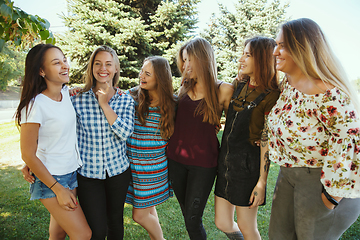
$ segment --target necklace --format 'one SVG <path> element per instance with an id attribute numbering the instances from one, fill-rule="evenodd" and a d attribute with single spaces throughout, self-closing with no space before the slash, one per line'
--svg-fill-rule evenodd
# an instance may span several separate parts
<path id="1" fill-rule="evenodd" d="M 256 88 L 253 88 L 248 94 L 249 84 L 248 82 L 246 86 L 247 88 L 246 89 L 244 98 L 240 101 L 242 101 L 242 105 L 244 105 L 246 102 L 246 98 L 254 91 L 255 91 Z"/>

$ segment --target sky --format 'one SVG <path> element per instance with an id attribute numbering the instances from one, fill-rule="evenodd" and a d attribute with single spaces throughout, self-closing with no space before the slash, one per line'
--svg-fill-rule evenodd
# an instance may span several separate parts
<path id="1" fill-rule="evenodd" d="M 350 80 L 354 80 L 360 77 L 360 48 L 359 44 L 360 36 L 360 0 L 280 0 L 281 4 L 289 3 L 290 5 L 287 9 L 286 16 L 295 19 L 305 17 L 310 18 L 319 24 L 328 39 L 333 50 L 343 66 Z M 50 21 L 50 30 L 54 32 L 61 32 L 65 30 L 64 24 L 58 15 L 67 13 L 66 4 L 66 0 L 14 0 L 14 4 L 30 14 L 37 15 Z M 207 26 L 212 13 L 219 15 L 218 6 L 218 1 L 223 4 L 232 12 L 234 9 L 234 4 L 239 0 L 202 0 L 198 6 L 199 14 L 198 33 Z"/>

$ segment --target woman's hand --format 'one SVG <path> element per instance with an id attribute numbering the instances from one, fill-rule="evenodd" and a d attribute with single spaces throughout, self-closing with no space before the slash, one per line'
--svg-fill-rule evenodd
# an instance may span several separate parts
<path id="1" fill-rule="evenodd" d="M 111 125 L 115 122 L 118 117 L 118 116 L 109 104 L 110 99 L 115 95 L 117 90 L 110 86 L 109 82 L 106 82 L 106 84 L 98 89 L 95 93 L 98 99 L 99 106 L 101 107 L 106 118 L 109 124 Z"/>
<path id="2" fill-rule="evenodd" d="M 321 197 L 324 204 L 327 208 L 331 210 L 335 208 L 337 206 L 333 204 L 326 198 L 326 197 L 324 193 L 321 193 Z M 333 198 L 338 202 L 340 202 L 342 198 L 343 197 L 336 197 L 332 196 L 332 198 Z"/>
<path id="3" fill-rule="evenodd" d="M 57 183 L 53 186 L 53 188 L 52 189 L 56 195 L 57 200 L 60 206 L 64 209 L 70 211 L 74 211 L 78 206 L 77 200 L 74 194 L 68 189 L 63 187 L 61 184 Z"/>
<path id="4" fill-rule="evenodd" d="M 102 106 L 105 104 L 108 104 L 109 101 L 113 95 L 112 89 L 109 83 L 110 82 L 106 82 L 105 88 L 98 88 L 100 89 L 96 91 L 96 94 L 98 98 L 99 105 Z"/>
<path id="5" fill-rule="evenodd" d="M 248 207 L 251 208 L 257 207 L 263 203 L 266 197 L 265 195 L 265 191 L 266 183 L 265 184 L 259 181 L 252 191 L 251 196 L 248 202 L 252 204 Z"/>
<path id="6" fill-rule="evenodd" d="M 25 166 L 21 169 L 21 171 L 25 180 L 30 183 L 33 184 L 35 182 L 35 178 L 32 174 L 31 170 L 30 169 L 27 165 L 23 165 Z"/>
<path id="7" fill-rule="evenodd" d="M 79 87 L 75 87 L 70 89 L 69 90 L 69 95 L 72 96 L 76 95 L 76 94 L 82 90 L 83 89 Z"/>

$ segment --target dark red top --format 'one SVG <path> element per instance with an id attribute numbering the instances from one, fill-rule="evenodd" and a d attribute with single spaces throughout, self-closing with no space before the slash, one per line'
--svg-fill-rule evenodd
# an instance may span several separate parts
<path id="1" fill-rule="evenodd" d="M 199 115 L 195 116 L 195 110 L 201 100 L 192 101 L 188 95 L 185 95 L 179 102 L 176 116 L 174 132 L 168 143 L 167 150 L 167 154 L 168 158 L 183 164 L 209 168 L 217 166 L 217 162 L 219 147 L 219 143 L 216 134 L 215 125 L 203 122 L 203 115 Z"/>

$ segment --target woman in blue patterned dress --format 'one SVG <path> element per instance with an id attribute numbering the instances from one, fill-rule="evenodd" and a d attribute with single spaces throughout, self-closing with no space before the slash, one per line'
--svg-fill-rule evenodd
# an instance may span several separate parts
<path id="1" fill-rule="evenodd" d="M 151 239 L 164 239 L 155 206 L 164 202 L 172 195 L 169 184 L 168 177 L 167 158 L 165 152 L 167 141 L 173 133 L 174 128 L 175 102 L 173 92 L 171 70 L 168 62 L 165 58 L 154 56 L 145 59 L 139 76 L 140 80 L 140 85 L 128 91 L 135 101 L 136 108 L 134 132 L 127 142 L 127 150 L 131 168 L 132 178 L 128 191 L 126 202 L 133 205 L 133 219 L 147 230 Z"/>

